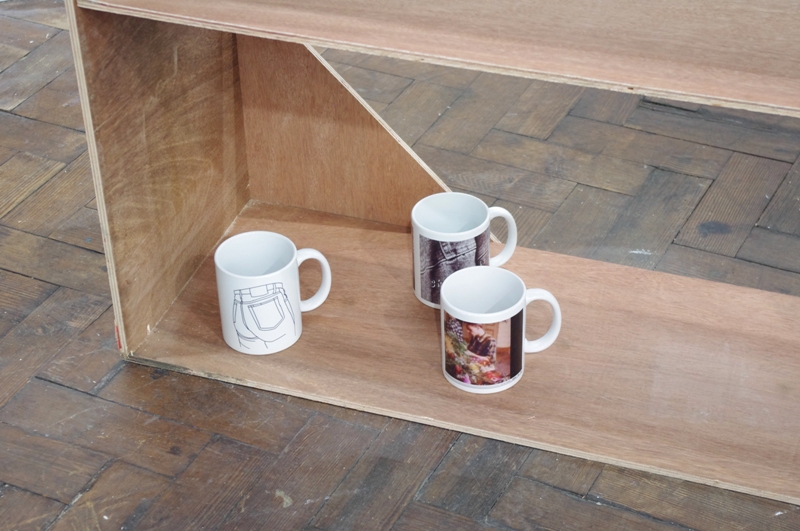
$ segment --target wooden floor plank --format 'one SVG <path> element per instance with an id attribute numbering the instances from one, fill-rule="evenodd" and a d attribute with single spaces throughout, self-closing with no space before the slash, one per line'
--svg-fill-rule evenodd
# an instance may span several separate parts
<path id="1" fill-rule="evenodd" d="M 519 470 L 517 475 L 527 478 L 564 490 L 571 492 L 583 497 L 587 494 L 605 466 L 596 462 L 534 449 Z"/>
<path id="2" fill-rule="evenodd" d="M 11 114 L 0 112 L 0 146 L 18 151 L 23 151 L 39 156 L 66 163 L 71 162 L 86 149 L 85 135 L 80 132 L 54 125 Z"/>
<path id="3" fill-rule="evenodd" d="M 88 152 L 85 152 L 52 177 L 42 186 L 6 214 L 0 218 L 0 223 L 12 228 L 46 237 L 66 219 L 94 197 L 94 189 L 89 162 Z M 6 165 L 0 167 L 1 173 Z"/>
<path id="4" fill-rule="evenodd" d="M 193 428 L 54 384 L 34 379 L 0 410 L 0 420 L 31 433 L 43 436 L 70 444 L 92 449 L 164 475 L 173 476 L 182 472 L 211 438 L 210 433 Z"/>
<path id="5" fill-rule="evenodd" d="M 67 505 L 83 489 L 110 459 L 108 455 L 47 437 L 33 435 L 13 426 L 0 422 L 0 481 L 58 501 Z"/>
<path id="6" fill-rule="evenodd" d="M 453 104 L 447 112 L 420 138 L 421 142 L 427 145 L 468 155 L 483 138 L 506 113 L 530 85 L 530 81 L 522 79 L 492 74 L 482 73 L 475 80 Z"/>
<path id="7" fill-rule="evenodd" d="M 26 53 L 31 51 L 38 47 L 58 32 L 51 27 L 5 16 L 6 11 L 3 9 L 3 13 L 0 17 L 0 44 L 8 45 L 21 50 Z"/>
<path id="8" fill-rule="evenodd" d="M 12 487 L 0 489 L 0 520 L 7 529 L 12 529 L 16 531 L 39 531 L 46 528 L 60 513 L 65 506 L 60 502 L 22 490 Z"/>
<path id="9" fill-rule="evenodd" d="M 518 469 L 528 457 L 530 449 L 510 444 L 462 434 L 458 439 L 417 495 L 416 500 L 474 520 L 482 520 L 498 499 Z"/>
<path id="10" fill-rule="evenodd" d="M 98 394 L 103 398 L 211 432 L 218 433 L 275 454 L 280 453 L 312 416 L 313 412 L 274 400 L 266 394 L 250 389 L 205 379 L 129 364 Z"/>
<path id="11" fill-rule="evenodd" d="M 792 295 L 800 297 L 800 274 L 766 266 L 742 259 L 732 258 L 677 245 L 671 245 L 657 266 L 655 270 L 686 276 L 721 282 L 763 290 Z"/>
<path id="12" fill-rule="evenodd" d="M 533 80 L 528 88 L 502 118 L 495 124 L 495 128 L 509 132 L 543 140 L 547 139 L 559 123 L 572 108 L 581 96 L 584 89 L 580 87 L 547 82 L 538 80 Z"/>
<path id="13" fill-rule="evenodd" d="M 57 125 L 76 130 L 84 130 L 83 120 L 79 96 L 77 92 L 71 94 L 50 89 L 48 86 L 41 89 L 14 109 L 15 114 L 40 121 Z"/>
<path id="14" fill-rule="evenodd" d="M 434 529 L 441 531 L 493 531 L 507 528 L 502 528 L 480 524 L 467 518 L 422 503 L 412 502 L 407 508 L 401 517 L 392 528 L 393 531 L 428 531 Z"/>
<path id="15" fill-rule="evenodd" d="M 24 58 L 0 73 L 0 110 L 11 111 L 55 78 L 73 65 L 72 54 L 68 32 L 64 31 L 55 35 L 30 53 Z"/>
<path id="16" fill-rule="evenodd" d="M 273 399 L 295 406 L 314 411 L 333 418 L 379 431 L 383 429 L 389 421 L 389 417 L 374 414 L 347 408 L 343 408 L 320 402 L 314 401 L 292 396 L 275 393 L 270 393 Z"/>
<path id="17" fill-rule="evenodd" d="M 0 268 L 12 271 L 45 281 L 104 297 L 109 297 L 110 292 L 105 257 L 101 254 L 56 241 L 0 226 Z"/>
<path id="18" fill-rule="evenodd" d="M 110 305 L 110 300 L 64 288 L 59 288 L 19 324 L 15 327 L 0 340 L 0 405 L 5 403 L 26 385 L 27 381 L 44 365 L 50 362 L 62 347 L 98 318 Z"/>
<path id="19" fill-rule="evenodd" d="M 69 26 L 64 7 L 63 1 L 59 0 L 10 0 L 4 3 L 4 15 L 11 17 L 35 22 L 41 24 L 67 30 Z"/>
<path id="20" fill-rule="evenodd" d="M 314 518 L 312 525 L 318 529 L 335 530 L 388 529 L 392 526 L 423 482 L 440 461 L 458 435 L 454 432 L 393 419 L 376 439 Z M 360 492 L 359 496 L 353 496 L 353 492 Z"/>
<path id="21" fill-rule="evenodd" d="M 502 200 L 497 200 L 491 205 L 506 209 L 513 216 L 517 229 L 517 245 L 521 247 L 533 247 L 533 242 L 540 231 L 545 227 L 552 215 L 548 212 Z M 502 218 L 497 218 L 490 223 L 492 233 L 496 236 L 503 242 L 507 241 L 507 224 Z"/>
<path id="22" fill-rule="evenodd" d="M 638 95 L 590 88 L 586 88 L 569 114 L 573 116 L 616 125 L 622 125 L 637 107 L 642 97 Z"/>
<path id="23" fill-rule="evenodd" d="M 286 449 L 245 496 L 221 527 L 220 531 L 262 528 L 266 522 L 272 529 L 302 529 L 328 500 L 330 495 L 356 463 L 379 432 L 320 415 L 311 419 Z M 385 528 L 379 525 L 374 529 Z"/>
<path id="24" fill-rule="evenodd" d="M 411 79 L 373 71 L 349 65 L 331 63 L 331 65 L 360 96 L 367 100 L 390 104 L 412 83 Z"/>
<path id="25" fill-rule="evenodd" d="M 742 259 L 788 271 L 800 273 L 800 237 L 791 235 L 778 233 L 755 227 L 750 233 L 736 256 Z"/>
<path id="26" fill-rule="evenodd" d="M 1 72 L 12 65 L 27 54 L 26 50 L 1 43 L 0 44 L 0 72 Z"/>
<path id="27" fill-rule="evenodd" d="M 504 495 L 490 513 L 488 522 L 497 522 L 516 530 L 558 529 L 560 531 L 577 531 L 588 529 L 599 531 L 615 531 L 621 529 L 635 529 L 639 531 L 676 531 L 673 525 L 603 504 L 587 501 L 535 482 L 520 478 L 515 478 Z M 536 503 L 529 502 L 536 499 Z"/>
<path id="28" fill-rule="evenodd" d="M 788 531 L 800 528 L 800 514 L 794 506 L 775 501 L 767 500 L 679 480 L 608 466 L 598 477 L 589 494 L 590 499 L 625 507 L 661 520 L 672 522 L 701 531 L 714 531 L 724 529 L 733 529 L 745 531 Z"/>
<path id="29" fill-rule="evenodd" d="M 169 478 L 119 461 L 113 463 L 101 473 L 90 489 L 74 502 L 48 531 L 70 531 L 96 529 L 133 529 L 138 520 L 170 483 Z"/>
<path id="30" fill-rule="evenodd" d="M 0 339 L 4 336 L 8 331 L 21 322 L 50 296 L 56 290 L 57 286 L 30 278 L 26 276 L 0 270 Z"/>
<path id="31" fill-rule="evenodd" d="M 800 236 L 800 160 L 794 164 L 783 182 L 778 189 L 758 222 L 759 226 L 771 230 Z"/>
<path id="32" fill-rule="evenodd" d="M 626 195 L 578 184 L 532 241 L 532 247 L 538 249 L 588 258 L 592 256 L 632 198 Z"/>
<path id="33" fill-rule="evenodd" d="M 736 153 L 732 156 L 722 173 L 714 182 L 675 240 L 677 244 L 708 251 L 718 254 L 733 257 L 737 252 L 773 196 L 791 167 L 785 163 Z"/>
<path id="34" fill-rule="evenodd" d="M 658 170 L 649 177 L 638 196 L 634 198 L 620 215 L 591 258 L 620 264 L 651 269 L 656 265 L 705 193 L 711 181 L 694 177 Z"/>
<path id="35" fill-rule="evenodd" d="M 495 130 L 487 135 L 470 154 L 475 157 L 567 180 L 629 195 L 635 195 L 653 169 L 641 164 L 605 156 L 587 153 L 574 149 Z"/>
<path id="36" fill-rule="evenodd" d="M 380 112 L 381 116 L 408 146 L 412 146 L 450 106 L 462 92 L 456 89 L 417 80 L 410 85 L 385 108 Z"/>
<path id="37" fill-rule="evenodd" d="M 38 371 L 37 377 L 74 389 L 89 392 L 102 383 L 112 369 L 123 363 L 117 346 L 117 342 L 114 334 L 114 316 L 113 309 L 109 308 L 95 321 L 76 337 L 67 343 L 52 360 Z"/>
<path id="38" fill-rule="evenodd" d="M 0 219 L 23 201 L 64 167 L 63 163 L 42 158 L 25 153 L 19 153 L 0 166 Z"/>
<path id="39" fill-rule="evenodd" d="M 54 230 L 48 234 L 48 238 L 99 253 L 104 253 L 104 247 L 100 222 L 97 211 L 89 208 L 81 208 L 66 219 Z"/>
<path id="40" fill-rule="evenodd" d="M 414 147 L 415 152 L 450 186 L 493 197 L 517 202 L 519 204 L 551 212 L 557 209 L 575 186 L 573 182 L 500 164 L 495 163 L 417 143 Z"/>

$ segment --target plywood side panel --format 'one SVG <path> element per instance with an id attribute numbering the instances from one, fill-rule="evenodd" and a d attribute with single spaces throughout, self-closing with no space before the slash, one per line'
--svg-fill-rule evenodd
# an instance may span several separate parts
<path id="1" fill-rule="evenodd" d="M 800 21 L 800 12 L 793 0 L 703 0 L 676 0 L 658 3 L 629 0 L 570 0 L 559 2 L 544 0 L 458 0 L 444 3 L 421 0 L 310 0 L 301 2 L 286 0 L 80 0 L 80 6 L 264 37 L 523 76 L 702 103 L 712 103 L 800 116 L 800 40 L 792 38 Z"/>
<path id="2" fill-rule="evenodd" d="M 73 12 L 80 67 L 78 71 L 91 156 L 122 350 L 126 352 L 135 348 L 146 337 L 247 200 L 247 183 L 244 135 L 234 37 L 229 34 L 79 9 Z"/>
<path id="3" fill-rule="evenodd" d="M 800 502 L 800 417 L 796 412 L 800 399 L 800 331 L 796 325 L 800 298 L 521 248 L 505 266 L 520 275 L 528 286 L 548 288 L 561 302 L 564 328 L 555 344 L 542 353 L 528 355 L 523 379 L 513 388 L 497 395 L 472 395 L 456 389 L 443 378 L 437 312 L 419 303 L 412 293 L 411 235 L 308 211 L 302 214 L 259 203 L 244 210 L 231 232 L 260 229 L 285 233 L 301 247 L 317 248 L 330 260 L 334 283 L 328 300 L 319 309 L 303 314 L 303 335 L 292 348 L 271 356 L 247 356 L 228 349 L 222 340 L 212 261 L 207 259 L 153 334 L 131 359 L 144 363 L 419 422 L 796 503 Z M 546 308 L 532 304 L 528 316 L 529 335 L 541 334 L 549 319 Z"/>
<path id="4" fill-rule="evenodd" d="M 303 45 L 239 35 L 238 46 L 251 192 L 253 199 L 406 226 L 410 226 L 410 210 L 420 198 L 443 190 L 444 186 L 427 167 L 317 54 Z"/>

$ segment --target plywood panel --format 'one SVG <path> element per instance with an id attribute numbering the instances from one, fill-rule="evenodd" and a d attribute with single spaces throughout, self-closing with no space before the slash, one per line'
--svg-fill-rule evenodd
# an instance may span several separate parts
<path id="1" fill-rule="evenodd" d="M 251 195 L 256 199 L 410 227 L 410 210 L 421 197 L 444 190 L 433 175 L 407 146 L 383 123 L 324 61 L 315 51 L 302 45 L 249 37 L 238 37 L 238 45 Z"/>
<path id="2" fill-rule="evenodd" d="M 105 248 L 123 351 L 136 347 L 147 335 L 202 260 L 247 200 L 247 179 L 234 38 L 229 34 L 77 9 L 72 43 L 79 48 L 76 64 L 101 222 L 107 244 Z"/>
<path id="3" fill-rule="evenodd" d="M 631 0 L 550 2 L 543 0 L 501 0 L 489 3 L 478 0 L 461 0 L 443 5 L 422 0 L 389 0 L 378 3 L 362 0 L 316 0 L 296 3 L 283 0 L 212 0 L 164 2 L 160 0 L 80 0 L 81 6 L 260 36 L 415 59 L 423 58 L 442 64 L 532 76 L 630 92 L 705 102 L 709 101 L 800 116 L 800 74 L 796 58 L 800 56 L 800 41 L 785 37 L 795 33 L 800 16 L 792 0 L 767 0 L 759 2 L 712 0 L 676 0 L 658 5 Z M 747 28 L 747 39 L 741 39 L 742 28 Z"/>
<path id="4" fill-rule="evenodd" d="M 608 463 L 618 464 L 796 503 L 800 498 L 798 445 L 800 425 L 795 406 L 800 398 L 800 332 L 796 325 L 800 301 L 793 297 L 521 248 L 507 265 L 530 285 L 550 289 L 560 301 L 565 321 L 560 338 L 549 350 L 528 357 L 525 375 L 517 386 L 497 396 L 468 395 L 447 384 L 441 373 L 437 312 L 418 303 L 411 288 L 411 235 L 328 215 L 288 211 L 281 222 L 282 209 L 254 204 L 240 215 L 232 231 L 263 229 L 285 233 L 300 246 L 317 248 L 328 257 L 334 274 L 330 298 L 319 309 L 303 315 L 303 335 L 293 348 L 275 356 L 251 357 L 227 349 L 221 336 L 212 261 L 207 260 L 145 344 L 135 353 L 134 360 L 325 402 L 416 421 Z"/>

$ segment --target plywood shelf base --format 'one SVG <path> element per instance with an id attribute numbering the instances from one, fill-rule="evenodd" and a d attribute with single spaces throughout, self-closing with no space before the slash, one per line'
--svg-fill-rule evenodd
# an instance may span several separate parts
<path id="1" fill-rule="evenodd" d="M 471 395 L 453 388 L 442 376 L 437 312 L 418 303 L 411 288 L 411 238 L 405 229 L 328 214 L 251 202 L 231 225 L 228 234 L 257 229 L 284 233 L 299 246 L 319 249 L 331 262 L 334 282 L 328 301 L 319 309 L 303 315 L 303 335 L 295 346 L 274 356 L 250 357 L 226 348 L 221 335 L 212 257 L 207 258 L 177 300 L 130 359 L 138 362 L 324 402 L 687 479 L 795 503 L 800 502 L 800 418 L 795 411 L 800 399 L 800 360 L 795 354 L 800 337 L 796 324 L 800 301 L 792 297 L 520 248 L 507 266 L 531 285 L 550 289 L 563 308 L 564 326 L 557 343 L 543 353 L 528 355 L 523 381 L 506 392 L 490 396 Z M 542 331 L 549 318 L 546 308 L 532 307 L 528 325 L 529 336 Z M 306 291 L 316 289 L 314 269 L 302 271 Z"/>

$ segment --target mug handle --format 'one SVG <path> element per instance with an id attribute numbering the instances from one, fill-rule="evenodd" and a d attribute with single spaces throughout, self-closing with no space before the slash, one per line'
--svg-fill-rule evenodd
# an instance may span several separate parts
<path id="1" fill-rule="evenodd" d="M 515 249 L 517 240 L 517 230 L 515 221 L 512 215 L 505 209 L 501 207 L 489 207 L 489 220 L 499 217 L 503 218 L 506 222 L 507 226 L 507 240 L 505 245 L 501 252 L 496 257 L 490 257 L 489 266 L 500 266 L 506 263 L 511 257 Z"/>
<path id="2" fill-rule="evenodd" d="M 327 260 L 319 251 L 313 249 L 305 248 L 297 251 L 297 264 L 298 266 L 308 259 L 312 259 L 316 260 L 320 263 L 322 271 L 322 279 L 321 284 L 318 290 L 313 296 L 308 299 L 300 301 L 300 308 L 301 312 L 307 312 L 316 309 L 325 301 L 329 294 L 331 287 L 331 272 L 329 264 Z"/>
<path id="3" fill-rule="evenodd" d="M 532 341 L 525 339 L 523 351 L 527 353 L 539 352 L 547 348 L 553 344 L 560 332 L 561 326 L 561 312 L 560 307 L 556 299 L 549 291 L 542 289 L 528 289 L 526 292 L 526 306 L 532 302 L 538 300 L 542 300 L 548 303 L 552 307 L 553 313 L 553 319 L 549 330 L 539 339 Z"/>

